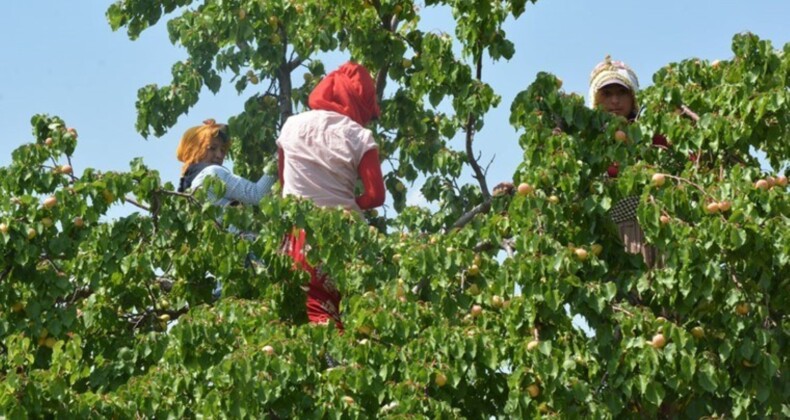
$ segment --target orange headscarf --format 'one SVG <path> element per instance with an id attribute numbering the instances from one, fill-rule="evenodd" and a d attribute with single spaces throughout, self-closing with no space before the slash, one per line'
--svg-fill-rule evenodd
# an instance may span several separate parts
<path id="1" fill-rule="evenodd" d="M 225 132 L 227 126 L 223 124 L 217 124 L 212 118 L 204 121 L 204 125 L 189 128 L 183 135 L 177 148 L 176 154 L 178 160 L 184 163 L 181 173 L 186 173 L 188 167 L 192 164 L 201 162 L 205 157 L 211 140 L 219 135 L 221 137 L 224 135 L 223 147 L 226 154 L 230 146 L 230 140 Z"/>
<path id="2" fill-rule="evenodd" d="M 316 110 L 334 111 L 349 117 L 359 124 L 365 126 L 373 119 L 380 115 L 380 110 L 377 102 L 375 84 L 368 70 L 362 65 L 352 62 L 347 62 L 329 74 L 314 88 L 309 97 L 308 104 L 311 109 Z"/>

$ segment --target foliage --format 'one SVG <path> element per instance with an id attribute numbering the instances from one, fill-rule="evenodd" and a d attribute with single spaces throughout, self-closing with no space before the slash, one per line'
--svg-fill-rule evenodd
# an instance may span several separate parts
<path id="1" fill-rule="evenodd" d="M 749 33 L 733 38 L 733 59 L 714 63 L 692 59 L 664 67 L 640 97 L 645 112 L 634 124 L 585 107 L 581 96 L 563 93 L 559 79 L 544 73 L 511 103 L 511 123 L 522 132 L 523 163 L 515 170 L 514 182 L 529 184 L 533 191 L 492 197 L 482 178 L 477 186 L 455 184 L 466 164 L 480 172 L 472 150 L 474 133 L 498 98 L 481 79 L 481 56 L 509 58 L 513 48 L 499 26 L 508 16 L 519 17 L 526 2 L 427 2 L 453 8 L 462 55 L 456 57 L 450 36 L 416 30 L 417 11 L 410 2 L 299 2 L 207 1 L 190 10 L 191 2 L 126 0 L 109 8 L 109 23 L 135 37 L 167 13 L 181 13 L 168 23 L 172 39 L 188 48 L 190 60 L 175 65 L 173 85 L 140 90 L 138 129 L 160 135 L 197 100 L 202 85 L 218 90 L 223 72 L 231 71 L 241 92 L 252 82 L 275 81 L 265 94 L 252 97 L 231 124 L 239 137 L 234 161 L 246 176 L 263 172 L 270 151 L 277 132 L 272 126 L 303 106 L 306 93 L 325 70 L 312 55 L 341 48 L 380 73 L 394 88 L 382 101 L 384 114 L 374 130 L 391 167 L 386 180 L 399 212 L 396 218 L 367 214 L 365 220 L 338 210 L 318 210 L 305 201 L 267 197 L 255 208 L 218 208 L 207 203 L 204 191 L 182 195 L 137 159 L 126 172 L 73 171 L 71 160 L 78 134 L 57 117 L 33 116 L 33 142 L 14 151 L 12 165 L 0 169 L 0 414 L 9 417 L 382 417 L 386 416 L 611 418 L 616 417 L 787 417 L 790 413 L 787 308 L 790 248 L 786 178 L 763 173 L 749 150 L 761 149 L 775 168 L 787 167 L 790 70 L 789 43 L 782 52 Z M 312 246 L 308 258 L 322 262 L 344 293 L 345 334 L 329 326 L 306 324 L 301 286 L 305 279 L 279 251 L 282 237 L 294 227 L 306 228 Z M 639 222 L 664 259 L 664 266 L 647 270 L 640 257 L 625 254 L 607 210 L 628 196 L 639 196 Z M 438 204 L 438 212 L 405 205 L 405 184 L 425 174 L 424 196 Z M 117 220 L 106 219 L 107 209 L 123 202 L 140 210 Z M 300 64 L 310 69 L 303 86 L 294 88 L 289 78 Z M 664 134 L 673 144 L 667 150 L 648 145 L 655 134 Z M 448 144 L 457 132 L 465 135 L 465 151 L 453 151 Z M 574 313 L 584 317 L 594 332 L 592 337 L 572 323 Z M 223 298 L 211 298 L 217 280 L 223 284 Z M 617 178 L 605 175 L 614 161 L 620 164 Z M 447 99 L 454 115 L 436 111 Z M 654 174 L 665 174 L 665 184 L 652 180 Z"/>

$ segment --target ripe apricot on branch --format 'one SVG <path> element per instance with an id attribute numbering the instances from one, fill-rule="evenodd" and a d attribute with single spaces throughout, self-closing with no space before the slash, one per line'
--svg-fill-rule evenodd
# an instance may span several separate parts
<path id="1" fill-rule="evenodd" d="M 57 203 L 57 198 L 53 196 L 50 196 L 44 200 L 42 206 L 46 209 L 50 209 L 56 205 Z"/>
<path id="2" fill-rule="evenodd" d="M 737 314 L 743 316 L 747 315 L 750 311 L 750 306 L 747 302 L 742 302 L 737 305 L 735 309 Z"/>
<path id="3" fill-rule="evenodd" d="M 527 387 L 527 391 L 530 396 L 530 397 L 535 398 L 539 396 L 540 394 L 540 389 L 538 385 L 534 383 L 532 384 L 531 384 Z"/>
<path id="4" fill-rule="evenodd" d="M 438 372 L 435 377 L 434 381 L 435 383 L 438 387 L 442 387 L 446 384 L 447 380 L 447 378 L 443 373 L 439 372 Z"/>
<path id="5" fill-rule="evenodd" d="M 530 185 L 526 183 L 522 183 L 518 185 L 517 191 L 519 195 L 524 196 L 531 194 L 534 190 L 534 188 Z"/>
<path id="6" fill-rule="evenodd" d="M 468 272 L 469 276 L 477 276 L 479 273 L 479 267 L 477 264 L 473 264 L 469 267 Z"/>
<path id="7" fill-rule="evenodd" d="M 651 341 L 651 345 L 656 349 L 660 349 L 664 347 L 666 343 L 666 340 L 663 334 L 659 333 L 655 335 L 654 335 Z"/>
<path id="8" fill-rule="evenodd" d="M 573 251 L 575 255 L 578 260 L 583 261 L 587 260 L 589 256 L 588 252 L 585 249 L 581 248 L 577 248 Z"/>
<path id="9" fill-rule="evenodd" d="M 761 179 L 755 182 L 755 187 L 761 190 L 765 191 L 769 189 L 770 187 L 769 182 L 763 179 Z"/>
<path id="10" fill-rule="evenodd" d="M 651 178 L 651 182 L 653 186 L 659 187 L 664 185 L 666 181 L 666 178 L 664 174 L 660 173 L 655 173 Z"/>
<path id="11" fill-rule="evenodd" d="M 700 326 L 696 326 L 691 329 L 691 333 L 696 339 L 700 339 L 704 337 L 705 335 L 704 329 Z"/>
<path id="12" fill-rule="evenodd" d="M 628 136 L 626 132 L 622 130 L 617 130 L 614 135 L 615 140 L 622 142 L 627 142 L 628 138 Z"/>

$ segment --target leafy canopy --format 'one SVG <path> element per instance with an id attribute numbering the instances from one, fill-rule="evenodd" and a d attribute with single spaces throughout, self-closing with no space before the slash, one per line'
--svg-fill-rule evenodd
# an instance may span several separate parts
<path id="1" fill-rule="evenodd" d="M 256 91 L 231 123 L 235 135 L 234 166 L 242 175 L 255 177 L 270 163 L 279 123 L 304 107 L 305 96 L 324 72 L 319 53 L 342 50 L 377 72 L 384 116 L 373 129 L 388 167 L 387 182 L 398 216 L 367 215 L 364 221 L 337 210 L 317 210 L 308 202 L 267 196 L 257 208 L 218 208 L 207 203 L 204 190 L 182 195 L 138 159 L 125 172 L 73 171 L 71 159 L 79 135 L 59 118 L 37 114 L 32 120 L 34 141 L 14 151 L 12 164 L 0 169 L 0 412 L 5 417 L 377 417 L 411 415 L 482 418 L 552 416 L 560 418 L 663 417 L 785 417 L 790 415 L 787 314 L 790 243 L 785 175 L 763 173 L 749 151 L 762 150 L 775 168 L 787 168 L 790 70 L 789 44 L 782 51 L 748 33 L 733 37 L 733 59 L 714 63 L 693 59 L 669 65 L 654 75 L 654 85 L 639 94 L 644 114 L 635 124 L 585 107 L 581 96 L 564 93 L 557 77 L 543 73 L 510 104 L 512 125 L 519 129 L 524 157 L 513 182 L 530 186 L 513 195 L 492 195 L 474 153 L 474 134 L 499 98 L 483 79 L 482 57 L 509 58 L 514 50 L 500 24 L 523 13 L 526 1 L 428 1 L 426 7 L 450 6 L 457 24 L 454 36 L 417 30 L 419 11 L 410 1 L 123 1 L 112 4 L 107 15 L 113 28 L 125 28 L 133 39 L 168 13 L 171 40 L 187 48 L 190 58 L 174 65 L 171 85 L 142 87 L 138 97 L 138 130 L 160 136 L 196 102 L 203 86 L 216 91 L 228 73 L 239 92 Z M 306 323 L 301 285 L 306 280 L 278 250 L 282 237 L 294 227 L 305 228 L 312 240 L 309 260 L 322 262 L 344 293 L 345 333 Z M 639 198 L 638 218 L 647 238 L 661 253 L 664 267 L 647 270 L 640 256 L 625 254 L 607 210 L 630 195 Z M 424 194 L 439 210 L 405 206 L 405 183 L 425 175 Z M 138 210 L 125 218 L 106 220 L 107 208 L 124 202 Z M 471 167 L 478 185 L 458 185 L 457 180 L 463 167 Z M 673 144 L 668 150 L 649 146 L 654 134 L 664 134 Z M 595 335 L 590 336 L 572 323 L 574 313 L 585 317 Z M 464 137 L 464 150 L 452 150 L 448 142 L 458 134 Z M 215 302 L 210 295 L 217 281 L 223 283 L 223 297 Z M 227 230 L 231 226 L 257 235 L 243 240 Z M 308 70 L 301 85 L 291 79 L 302 67 Z M 620 164 L 617 178 L 605 174 L 614 161 Z M 450 103 L 451 113 L 436 111 L 442 102 Z M 663 186 L 652 180 L 654 174 L 666 174 Z"/>

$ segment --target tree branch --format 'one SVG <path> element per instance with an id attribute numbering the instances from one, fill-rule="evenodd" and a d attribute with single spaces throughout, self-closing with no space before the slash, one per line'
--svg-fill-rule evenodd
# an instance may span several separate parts
<path id="1" fill-rule="evenodd" d="M 507 253 L 509 258 L 513 258 L 514 256 L 514 244 L 512 239 L 508 238 L 507 239 L 503 239 L 502 243 L 502 247 Z"/>
<path id="2" fill-rule="evenodd" d="M 698 122 L 700 119 L 699 115 L 697 114 L 685 105 L 681 105 L 682 116 L 683 115 L 685 115 L 691 118 L 694 122 Z"/>
<path id="3" fill-rule="evenodd" d="M 621 312 L 626 314 L 631 317 L 634 317 L 634 314 L 618 305 L 612 305 L 612 309 L 617 312 Z"/>
<path id="4" fill-rule="evenodd" d="M 147 207 L 144 205 L 139 203 L 133 199 L 128 197 L 124 197 L 124 200 L 129 203 L 143 210 L 150 212 L 151 210 Z"/>
<path id="5" fill-rule="evenodd" d="M 287 52 L 288 38 L 284 27 L 281 24 L 278 28 L 283 44 L 282 59 L 282 63 L 276 71 L 276 76 L 280 86 L 279 99 L 279 105 L 281 114 L 280 123 L 284 124 L 287 119 L 293 114 L 292 104 L 290 99 L 292 94 L 292 89 L 291 72 L 302 62 L 298 62 L 299 59 L 290 62 L 286 56 Z"/>
<path id="6" fill-rule="evenodd" d="M 472 146 L 474 139 L 474 132 L 475 116 L 470 110 L 466 124 L 466 154 L 470 164 L 474 172 L 474 176 L 477 180 L 481 188 L 481 192 L 488 206 L 490 206 L 491 193 L 488 190 L 485 175 L 475 157 Z M 476 64 L 476 77 L 477 81 L 481 81 L 482 77 L 482 51 L 478 53 Z"/>
<path id="7" fill-rule="evenodd" d="M 490 196 L 487 200 L 479 204 L 463 215 L 453 224 L 452 228 L 461 228 L 472 220 L 477 214 L 484 213 L 490 210 L 491 202 Z"/>

